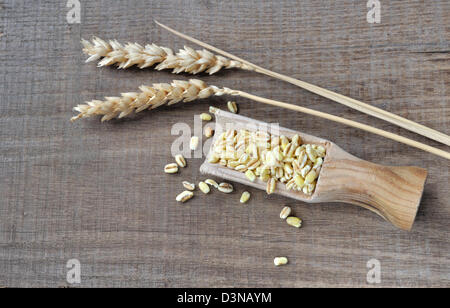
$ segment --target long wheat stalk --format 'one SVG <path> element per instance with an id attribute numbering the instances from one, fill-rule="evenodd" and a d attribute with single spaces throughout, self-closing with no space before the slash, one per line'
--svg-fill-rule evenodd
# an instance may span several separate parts
<path id="1" fill-rule="evenodd" d="M 154 109 L 165 104 L 170 105 L 180 102 L 187 102 L 212 96 L 231 95 L 244 97 L 259 102 L 308 114 L 367 131 L 420 149 L 448 159 L 450 159 L 450 153 L 395 134 L 354 121 L 346 119 L 326 113 L 295 105 L 264 98 L 241 91 L 209 85 L 202 81 L 197 79 L 192 79 L 188 81 L 175 80 L 171 84 L 165 83 L 153 84 L 153 87 L 141 86 L 139 92 L 122 93 L 122 97 L 106 97 L 104 101 L 96 100 L 91 101 L 85 104 L 81 104 L 73 109 L 80 113 L 70 120 L 73 121 L 83 118 L 100 115 L 102 116 L 102 121 L 106 121 L 114 118 L 122 118 L 134 112 L 138 112 L 148 109 Z"/>
<path id="2" fill-rule="evenodd" d="M 195 50 L 186 46 L 175 54 L 170 48 L 159 46 L 155 44 L 149 44 L 142 46 L 137 43 L 128 43 L 123 45 L 114 39 L 108 42 L 96 37 L 91 42 L 86 40 L 81 41 L 84 47 L 82 51 L 90 57 L 85 62 L 98 61 L 98 67 L 114 65 L 121 69 L 125 69 L 135 65 L 142 69 L 158 64 L 155 68 L 156 70 L 172 69 L 174 74 L 183 72 L 195 74 L 202 72 L 206 72 L 210 74 L 214 74 L 223 68 L 227 69 L 234 68 L 249 70 L 253 70 L 251 67 L 238 61 L 228 59 L 219 55 L 215 55 L 207 50 Z"/>
<path id="3" fill-rule="evenodd" d="M 384 110 L 370 105 L 357 100 L 311 84 L 285 75 L 268 70 L 220 49 L 189 36 L 175 30 L 167 26 L 162 24 L 155 20 L 155 23 L 172 33 L 207 49 L 246 65 L 259 73 L 288 82 L 311 92 L 367 114 L 378 118 L 439 142 L 450 146 L 450 136 L 443 133 L 407 119 Z"/>
<path id="4" fill-rule="evenodd" d="M 142 46 L 136 43 L 128 43 L 124 45 L 115 40 L 107 42 L 99 38 L 93 38 L 91 42 L 82 39 L 83 52 L 89 56 L 86 62 L 99 60 L 98 67 L 114 65 L 121 69 L 125 69 L 135 65 L 142 69 L 155 65 L 156 70 L 172 69 L 173 74 L 183 72 L 195 74 L 202 72 L 213 74 L 224 68 L 236 68 L 255 71 L 269 76 L 283 80 L 362 112 L 376 117 L 450 146 L 450 137 L 440 132 L 378 108 L 339 94 L 293 78 L 262 68 L 207 44 L 185 35 L 157 22 L 161 26 L 174 33 L 184 38 L 194 42 L 204 47 L 226 55 L 237 60 L 231 60 L 225 57 L 213 54 L 207 50 L 195 50 L 186 46 L 175 54 L 172 49 L 154 44 Z"/>

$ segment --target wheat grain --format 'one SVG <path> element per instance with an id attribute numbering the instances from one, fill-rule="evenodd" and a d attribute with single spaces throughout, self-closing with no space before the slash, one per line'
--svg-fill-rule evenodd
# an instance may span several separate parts
<path id="1" fill-rule="evenodd" d="M 216 188 L 216 190 L 219 186 L 219 185 L 215 180 L 211 179 L 206 179 L 204 182 L 207 184 L 212 186 Z"/>
<path id="2" fill-rule="evenodd" d="M 229 193 L 233 192 L 234 189 L 232 185 L 228 183 L 222 182 L 224 183 L 220 183 L 218 187 L 218 190 L 225 193 Z"/>
<path id="3" fill-rule="evenodd" d="M 197 136 L 192 136 L 190 140 L 190 150 L 191 150 L 195 151 L 198 147 L 199 143 L 199 137 Z"/>
<path id="4" fill-rule="evenodd" d="M 208 194 L 210 191 L 209 185 L 206 183 L 202 181 L 200 182 L 199 182 L 198 186 L 201 191 L 205 194 Z"/>
<path id="5" fill-rule="evenodd" d="M 292 211 L 290 207 L 289 206 L 285 206 L 280 213 L 280 218 L 282 219 L 286 219 L 290 215 Z"/>
<path id="6" fill-rule="evenodd" d="M 288 224 L 294 227 L 299 228 L 302 226 L 302 220 L 297 217 L 291 216 L 286 219 L 287 224 Z"/>
<path id="7" fill-rule="evenodd" d="M 186 161 L 182 154 L 178 154 L 176 155 L 175 156 L 175 160 L 178 166 L 182 168 L 185 168 L 186 166 Z"/>
<path id="8" fill-rule="evenodd" d="M 191 183 L 187 181 L 183 181 L 182 184 L 185 188 L 191 191 L 195 190 L 195 184 L 193 183 Z"/>
<path id="9" fill-rule="evenodd" d="M 202 113 L 201 115 L 200 113 L 200 119 L 204 121 L 210 121 L 212 120 L 212 116 L 210 114 L 206 113 Z"/>
<path id="10" fill-rule="evenodd" d="M 204 130 L 204 133 L 205 137 L 209 138 L 213 136 L 214 132 L 214 129 L 212 127 L 208 126 L 206 126 Z"/>
<path id="11" fill-rule="evenodd" d="M 245 203 L 249 200 L 251 195 L 250 194 L 249 192 L 245 191 L 244 191 L 241 196 L 240 201 L 240 203 Z"/>
<path id="12" fill-rule="evenodd" d="M 114 65 L 121 69 L 125 69 L 135 65 L 142 69 L 158 64 L 155 68 L 156 70 L 172 69 L 174 74 L 183 72 L 195 74 L 205 71 L 210 74 L 214 74 L 223 68 L 227 69 L 234 68 L 249 70 L 253 70 L 251 67 L 238 61 L 232 60 L 219 55 L 215 55 L 207 50 L 195 50 L 186 46 L 177 53 L 174 53 L 172 49 L 154 44 L 148 44 L 144 46 L 137 43 L 128 43 L 124 45 L 115 40 L 107 41 L 94 37 L 92 41 L 82 40 L 83 52 L 90 57 L 85 62 L 98 61 L 98 67 Z"/>
<path id="13" fill-rule="evenodd" d="M 279 266 L 286 265 L 288 263 L 288 259 L 285 257 L 276 257 L 275 256 L 274 261 L 275 266 Z"/>
<path id="14" fill-rule="evenodd" d="M 194 195 L 195 194 L 191 191 L 183 191 L 183 192 L 176 196 L 176 201 L 184 203 L 185 202 L 192 198 Z"/>
<path id="15" fill-rule="evenodd" d="M 177 173 L 178 171 L 178 165 L 175 163 L 171 163 L 166 165 L 165 164 L 164 171 L 164 172 L 170 174 Z"/>

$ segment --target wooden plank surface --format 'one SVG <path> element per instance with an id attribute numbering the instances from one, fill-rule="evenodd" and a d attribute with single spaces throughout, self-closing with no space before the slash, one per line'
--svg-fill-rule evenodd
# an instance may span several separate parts
<path id="1" fill-rule="evenodd" d="M 263 287 L 366 286 L 367 261 L 375 257 L 381 264 L 381 286 L 450 287 L 450 218 L 449 161 L 374 135 L 319 119 L 239 99 L 240 113 L 334 141 L 347 151 L 365 160 L 388 165 L 416 165 L 429 170 L 423 201 L 411 233 L 398 230 L 369 211 L 339 203 L 312 205 L 294 201 L 236 184 L 236 193 L 227 196 L 215 191 L 207 196 L 199 195 L 182 207 L 175 203 L 175 195 L 182 190 L 181 180 L 201 180 L 198 169 L 203 159 L 188 159 L 189 166 L 178 175 L 168 176 L 161 171 L 170 160 L 170 146 L 177 136 L 171 136 L 171 125 L 181 122 L 193 125 L 194 115 L 206 111 L 209 105 L 225 108 L 227 98 L 215 98 L 142 113 L 137 118 L 100 123 L 96 118 L 71 124 L 72 107 L 84 101 L 136 90 L 139 85 L 191 77 L 152 70 L 96 68 L 95 64 L 85 64 L 79 40 L 93 36 L 179 48 L 187 43 L 152 24 L 153 18 L 256 63 L 385 109 L 446 133 L 450 134 L 449 78 L 450 60 L 450 5 L 448 1 L 381 1 L 381 24 L 368 24 L 366 1 L 174 1 L 81 1 L 81 24 L 68 24 L 66 1 L 30 1 L 2 0 L 0 15 L 0 150 L 0 285 L 9 287 L 66 286 L 66 261 L 75 258 L 81 261 L 81 287 Z M 448 148 L 285 83 L 250 72 L 232 70 L 201 78 L 210 83 L 244 90 L 261 96 L 298 104 L 373 125 L 443 149 Z M 279 210 L 288 203 L 304 221 L 304 227 L 298 231 L 278 219 Z M 289 256 L 290 265 L 280 268 L 273 267 L 273 256 Z M 251 202 L 241 206 L 237 200 L 244 188 L 252 193 Z"/>

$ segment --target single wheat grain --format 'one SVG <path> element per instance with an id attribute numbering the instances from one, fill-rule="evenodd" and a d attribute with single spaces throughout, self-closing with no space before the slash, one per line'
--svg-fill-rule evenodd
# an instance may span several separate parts
<path id="1" fill-rule="evenodd" d="M 274 260 L 275 267 L 276 266 L 286 265 L 288 263 L 288 259 L 285 257 L 275 257 Z"/>
<path id="2" fill-rule="evenodd" d="M 289 206 L 285 206 L 280 213 L 280 218 L 282 219 L 286 219 L 290 215 L 292 211 L 290 207 Z"/>
<path id="3" fill-rule="evenodd" d="M 202 181 L 200 182 L 199 182 L 198 186 L 201 191 L 205 194 L 208 194 L 210 191 L 209 185 L 206 183 Z"/>
<path id="4" fill-rule="evenodd" d="M 249 200 L 250 196 L 251 196 L 249 192 L 245 191 L 242 194 L 240 199 L 240 203 L 245 203 Z"/>
<path id="5" fill-rule="evenodd" d="M 195 190 L 195 184 L 187 181 L 183 181 L 182 184 L 185 188 L 191 191 Z"/>

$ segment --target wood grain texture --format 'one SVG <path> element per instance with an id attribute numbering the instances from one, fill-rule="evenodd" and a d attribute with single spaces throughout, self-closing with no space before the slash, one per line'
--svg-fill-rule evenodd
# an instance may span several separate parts
<path id="1" fill-rule="evenodd" d="M 226 197 L 217 191 L 206 196 L 199 194 L 183 206 L 176 205 L 175 195 L 182 190 L 181 180 L 202 180 L 198 170 L 203 159 L 188 159 L 189 166 L 176 176 L 162 174 L 163 166 L 170 161 L 171 126 L 182 121 L 193 126 L 194 115 L 205 111 L 210 104 L 224 109 L 227 98 L 214 98 L 143 113 L 135 118 L 101 123 L 93 118 L 71 125 L 72 107 L 83 101 L 135 90 L 142 84 L 168 81 L 176 77 L 167 72 L 133 69 L 122 71 L 85 64 L 79 40 L 95 35 L 107 39 L 115 38 L 121 41 L 153 42 L 176 49 L 183 46 L 184 42 L 154 25 L 153 18 L 255 63 L 374 105 L 450 135 L 449 83 L 450 52 L 449 1 L 382 1 L 381 25 L 366 23 L 366 1 L 231 1 L 82 1 L 82 19 L 80 24 L 67 24 L 65 1 L 44 1 L 2 0 L 0 12 L 0 81 L 0 286 L 66 286 L 66 261 L 73 258 L 80 259 L 83 287 L 181 287 L 232 286 L 241 287 L 366 286 L 367 260 L 375 258 L 381 261 L 381 286 L 450 287 L 450 204 L 449 161 L 361 131 L 242 99 L 237 100 L 241 114 L 328 139 L 359 158 L 384 165 L 415 165 L 429 170 L 422 203 L 413 229 L 409 233 L 397 229 L 367 210 L 338 203 L 308 205 L 236 184 L 236 192 Z M 200 76 L 205 82 L 244 90 L 261 96 L 301 105 L 373 125 L 446 150 L 443 146 L 285 83 L 246 71 L 225 71 L 213 76 Z M 302 229 L 290 228 L 277 217 L 286 203 L 305 221 Z M 289 256 L 290 265 L 280 268 L 273 267 L 273 256 Z M 240 193 L 245 189 L 253 194 L 247 205 L 239 204 Z"/>

